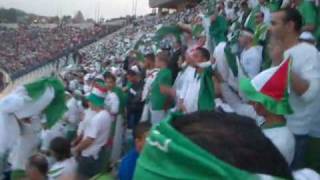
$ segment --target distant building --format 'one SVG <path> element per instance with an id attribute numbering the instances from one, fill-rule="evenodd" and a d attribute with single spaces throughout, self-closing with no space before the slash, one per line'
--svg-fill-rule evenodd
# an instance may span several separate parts
<path id="1" fill-rule="evenodd" d="M 200 0 L 149 0 L 149 6 L 152 8 L 158 8 L 159 11 L 158 12 L 162 13 L 162 9 L 174 9 L 178 11 L 191 7 L 193 7 L 200 2 L 202 1 Z"/>

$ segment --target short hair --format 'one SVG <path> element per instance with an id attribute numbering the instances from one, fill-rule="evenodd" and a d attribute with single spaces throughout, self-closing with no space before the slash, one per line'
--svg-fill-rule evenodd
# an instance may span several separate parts
<path id="1" fill-rule="evenodd" d="M 260 11 L 258 12 L 257 12 L 256 16 L 259 15 L 261 15 L 263 19 L 264 17 L 264 12 Z"/>
<path id="2" fill-rule="evenodd" d="M 148 122 L 141 122 L 143 123 L 139 123 L 136 127 L 134 133 L 134 137 L 139 139 L 143 138 L 144 134 L 149 131 L 150 131 L 151 127 L 151 124 Z"/>
<path id="3" fill-rule="evenodd" d="M 36 154 L 32 156 L 28 159 L 28 166 L 31 167 L 35 168 L 44 176 L 46 176 L 48 172 L 49 168 L 48 162 L 45 156 L 41 154 Z"/>
<path id="4" fill-rule="evenodd" d="M 201 47 L 199 47 L 195 50 L 199 51 L 202 56 L 203 57 L 207 60 L 210 60 L 211 55 L 210 57 L 210 51 L 209 53 L 208 49 Z"/>
<path id="5" fill-rule="evenodd" d="M 152 61 L 153 63 L 155 60 L 155 55 L 153 53 L 149 53 L 149 54 L 144 55 L 144 58 Z"/>
<path id="6" fill-rule="evenodd" d="M 116 82 L 116 78 L 113 74 L 109 73 L 105 76 L 105 79 L 110 79 L 114 82 Z"/>
<path id="7" fill-rule="evenodd" d="M 71 146 L 70 141 L 63 137 L 56 137 L 58 138 L 54 138 L 50 143 L 50 149 L 53 153 L 54 151 L 54 155 L 57 160 L 60 161 L 67 159 L 71 157 Z"/>
<path id="8" fill-rule="evenodd" d="M 157 59 L 165 63 L 166 64 L 170 63 L 169 62 L 169 58 L 170 56 L 168 52 L 166 51 L 162 51 L 160 52 L 156 55 Z"/>
<path id="9" fill-rule="evenodd" d="M 130 69 L 127 71 L 127 75 L 130 76 L 134 76 L 138 75 L 138 73 Z"/>
<path id="10" fill-rule="evenodd" d="M 265 174 L 292 179 L 292 175 L 287 163 L 276 147 L 272 143 L 269 139 L 265 137 L 260 128 L 256 125 L 255 121 L 249 118 L 230 113 L 220 112 L 198 112 L 179 117 L 172 122 L 173 127 L 183 134 L 196 144 L 211 153 L 219 159 L 235 167 L 252 173 Z"/>
<path id="11" fill-rule="evenodd" d="M 297 9 L 293 8 L 283 8 L 278 11 L 279 12 L 283 12 L 285 15 L 283 21 L 287 23 L 287 22 L 292 21 L 294 24 L 295 31 L 300 33 L 301 29 L 302 29 L 303 21 L 302 17 L 300 13 Z"/>

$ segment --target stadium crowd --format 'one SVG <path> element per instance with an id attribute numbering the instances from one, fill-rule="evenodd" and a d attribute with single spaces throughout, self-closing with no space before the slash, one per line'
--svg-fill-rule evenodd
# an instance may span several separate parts
<path id="1" fill-rule="evenodd" d="M 84 28 L 62 25 L 55 27 L 44 27 L 21 25 L 16 29 L 2 26 L 0 32 L 1 47 L 0 48 L 0 66 L 11 75 L 16 74 L 29 72 L 33 68 L 55 59 L 60 55 L 72 49 L 96 38 L 99 38 L 106 33 L 105 27 L 97 25 L 89 28 Z"/>
<path id="2" fill-rule="evenodd" d="M 320 13 L 318 1 L 300 0 L 227 0 L 213 1 L 209 0 L 189 9 L 160 16 L 156 15 L 147 15 L 136 19 L 134 23 L 80 50 L 81 60 L 76 64 L 70 66 L 55 76 L 45 78 L 19 88 L 4 98 L 0 100 L 0 170 L 5 178 L 38 180 L 43 179 L 57 180 L 82 179 L 158 180 L 173 179 L 320 179 L 320 120 L 318 114 L 320 110 L 320 54 L 318 48 L 320 41 Z M 64 47 L 73 44 L 71 39 Z"/>

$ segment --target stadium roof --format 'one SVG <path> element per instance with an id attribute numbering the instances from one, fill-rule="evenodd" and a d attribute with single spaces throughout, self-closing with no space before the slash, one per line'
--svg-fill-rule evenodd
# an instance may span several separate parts
<path id="1" fill-rule="evenodd" d="M 192 2 L 196 2 L 198 0 L 149 0 L 149 6 L 152 8 L 176 8 L 177 6 L 178 5 L 184 3 Z"/>

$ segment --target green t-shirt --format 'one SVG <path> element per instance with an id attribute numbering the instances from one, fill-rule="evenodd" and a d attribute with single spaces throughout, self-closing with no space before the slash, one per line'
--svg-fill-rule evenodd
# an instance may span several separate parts
<path id="1" fill-rule="evenodd" d="M 214 40 L 215 44 L 220 44 L 218 43 L 223 42 L 227 40 L 226 33 L 227 35 L 228 27 L 228 23 L 226 19 L 222 16 L 217 16 L 216 21 L 212 23 L 211 24 L 209 29 L 210 35 Z"/>
<path id="2" fill-rule="evenodd" d="M 112 92 L 113 92 L 118 96 L 120 104 L 119 102 L 119 111 L 120 113 L 124 113 L 125 105 L 125 97 L 124 92 L 120 89 L 122 88 L 116 87 L 115 86 L 112 90 Z"/>
<path id="3" fill-rule="evenodd" d="M 267 5 L 270 10 L 270 12 L 274 12 L 280 9 L 280 1 L 278 0 L 270 0 L 268 4 L 269 5 Z"/>
<path id="4" fill-rule="evenodd" d="M 316 16 L 317 18 L 316 8 L 312 2 L 307 1 L 303 0 L 299 5 L 297 8 L 297 9 L 301 14 L 303 18 L 303 21 L 304 25 L 316 25 Z"/>
<path id="5" fill-rule="evenodd" d="M 171 86 L 172 84 L 172 73 L 169 69 L 165 68 L 163 69 L 161 69 L 157 75 L 157 76 L 151 86 L 151 91 L 150 100 L 152 107 L 153 110 L 162 110 L 164 109 L 169 97 L 166 95 L 161 93 L 160 90 L 160 86 Z"/>

